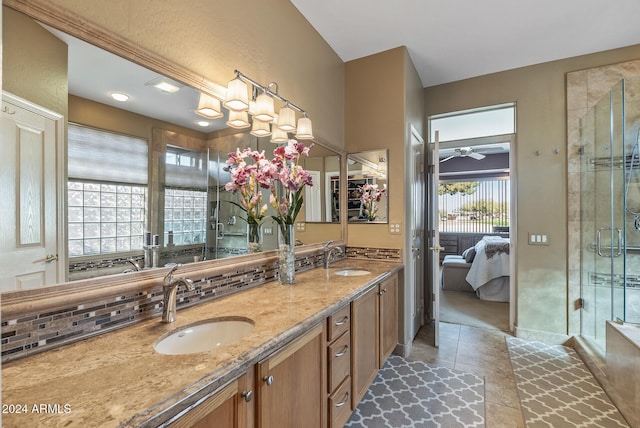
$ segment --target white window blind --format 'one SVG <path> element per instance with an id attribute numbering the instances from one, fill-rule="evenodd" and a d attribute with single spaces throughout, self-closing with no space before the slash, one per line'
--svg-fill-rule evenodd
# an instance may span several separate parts
<path id="1" fill-rule="evenodd" d="M 172 188 L 191 189 L 206 190 L 208 187 L 208 174 L 207 169 L 208 161 L 206 152 L 202 153 L 168 146 L 165 158 L 165 187 Z"/>
<path id="2" fill-rule="evenodd" d="M 106 182 L 133 184 L 148 184 L 148 144 L 145 139 L 113 133 L 102 130 L 69 124 L 68 129 L 68 178 Z"/>

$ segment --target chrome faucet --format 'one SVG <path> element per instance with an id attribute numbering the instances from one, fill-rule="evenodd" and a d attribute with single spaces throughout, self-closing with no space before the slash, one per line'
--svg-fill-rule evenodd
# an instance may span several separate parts
<path id="1" fill-rule="evenodd" d="M 176 317 L 177 295 L 177 290 L 179 285 L 182 284 L 190 291 L 194 289 L 193 281 L 185 277 L 175 278 L 174 279 L 173 274 L 181 265 L 178 264 L 172 267 L 171 269 L 164 278 L 163 293 L 163 304 L 162 323 L 170 323 L 174 322 Z"/>
<path id="2" fill-rule="evenodd" d="M 342 255 L 343 253 L 342 248 L 337 246 L 332 248 L 329 246 L 335 241 L 331 240 L 324 245 L 324 268 L 329 269 L 331 263 L 335 255 Z"/>
<path id="3" fill-rule="evenodd" d="M 135 270 L 136 271 L 140 271 L 141 269 L 140 265 L 139 265 L 135 259 L 131 258 L 126 261 L 132 264 Z"/>

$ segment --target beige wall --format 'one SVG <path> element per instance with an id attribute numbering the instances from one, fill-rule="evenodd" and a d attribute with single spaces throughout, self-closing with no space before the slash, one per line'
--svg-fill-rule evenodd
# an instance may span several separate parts
<path id="1" fill-rule="evenodd" d="M 41 106 L 49 109 L 66 117 L 67 111 L 67 94 L 68 90 L 67 77 L 67 60 L 68 52 L 65 44 L 31 19 L 4 6 L 2 12 L 2 55 L 4 59 L 2 71 L 2 89 Z"/>
<path id="2" fill-rule="evenodd" d="M 427 88 L 424 92 L 427 116 L 436 114 L 512 101 L 517 102 L 517 137 L 515 155 L 517 169 L 513 179 L 517 188 L 517 258 L 516 262 L 517 314 L 516 322 L 519 334 L 534 336 L 539 332 L 563 335 L 568 333 L 568 309 L 571 305 L 567 298 L 567 148 L 565 76 L 568 72 L 640 57 L 640 45 L 630 47 L 541 64 Z M 545 233 L 549 236 L 550 246 L 527 246 L 527 232 Z M 559 154 L 553 153 L 556 148 L 560 150 Z"/>
<path id="3" fill-rule="evenodd" d="M 398 48 L 348 62 L 345 69 L 345 132 L 346 148 L 349 153 L 389 148 L 388 169 L 388 185 L 389 221 L 395 223 L 403 223 L 405 198 L 404 185 L 404 140 L 406 123 L 404 98 L 405 90 L 405 48 Z M 388 224 L 377 224 L 355 223 L 348 226 L 348 245 L 353 246 L 365 246 L 383 248 L 403 248 L 404 234 L 390 235 Z"/>
<path id="4" fill-rule="evenodd" d="M 194 0 L 186 2 L 51 0 L 52 4 L 65 8 L 133 42 L 217 83 L 224 85 L 233 78 L 235 68 L 263 84 L 278 82 L 280 94 L 308 111 L 314 126 L 314 133 L 318 140 L 328 142 L 340 148 L 344 147 L 344 116 L 343 112 L 344 84 L 343 76 L 344 65 L 341 60 L 288 0 L 273 0 L 253 2 L 241 2 L 233 0 Z"/>

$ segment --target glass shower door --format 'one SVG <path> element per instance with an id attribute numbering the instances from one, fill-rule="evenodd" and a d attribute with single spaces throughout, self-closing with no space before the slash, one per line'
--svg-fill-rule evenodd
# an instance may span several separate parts
<path id="1" fill-rule="evenodd" d="M 620 287 L 620 280 L 624 281 L 624 221 L 620 221 L 621 203 L 616 190 L 623 187 L 624 168 L 620 168 L 620 160 L 623 155 L 623 82 L 620 82 L 589 111 L 581 121 L 581 138 L 582 142 L 580 203 L 581 207 L 581 293 L 582 297 L 581 328 L 582 336 L 589 340 L 603 352 L 606 346 L 605 330 L 607 320 L 614 320 L 625 315 L 620 313 L 624 300 L 624 286 Z"/>

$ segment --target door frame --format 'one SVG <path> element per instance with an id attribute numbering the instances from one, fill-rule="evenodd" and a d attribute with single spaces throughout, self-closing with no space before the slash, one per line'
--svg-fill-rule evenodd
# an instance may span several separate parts
<path id="1" fill-rule="evenodd" d="M 57 268 L 56 275 L 58 283 L 62 283 L 67 281 L 68 274 L 67 261 L 67 229 L 66 200 L 67 196 L 66 181 L 67 172 L 66 165 L 66 120 L 64 115 L 56 112 L 27 100 L 6 91 L 2 89 L 2 103 L 7 102 L 15 105 L 23 109 L 53 121 L 56 127 L 56 146 L 55 150 L 56 156 L 55 164 L 56 176 L 56 236 Z"/>
<path id="2" fill-rule="evenodd" d="M 509 330 L 513 333 L 516 327 L 517 319 L 517 265 L 516 263 L 517 257 L 517 165 L 516 160 L 517 154 L 516 133 L 470 139 L 448 141 L 444 143 L 440 142 L 440 147 L 450 148 L 502 142 L 509 142 L 509 166 L 510 198 L 509 217 L 510 215 L 509 237 L 511 245 L 510 252 L 510 271 L 509 288 L 510 292 L 509 307 Z M 430 153 L 429 158 L 431 162 L 429 166 L 428 170 L 432 169 L 434 163 L 437 159 L 436 153 L 432 153 L 433 142 L 429 140 L 428 145 Z M 440 225 L 435 215 L 429 218 L 429 230 L 431 234 Z M 430 193 L 427 200 L 432 201 L 439 196 L 433 192 L 437 192 L 437 186 L 432 186 L 430 182 L 427 187 Z M 429 284 L 432 293 L 439 292 L 439 285 L 436 283 Z M 436 314 L 431 314 L 431 320 L 436 319 Z M 427 179 L 438 179 L 428 175 Z"/>

